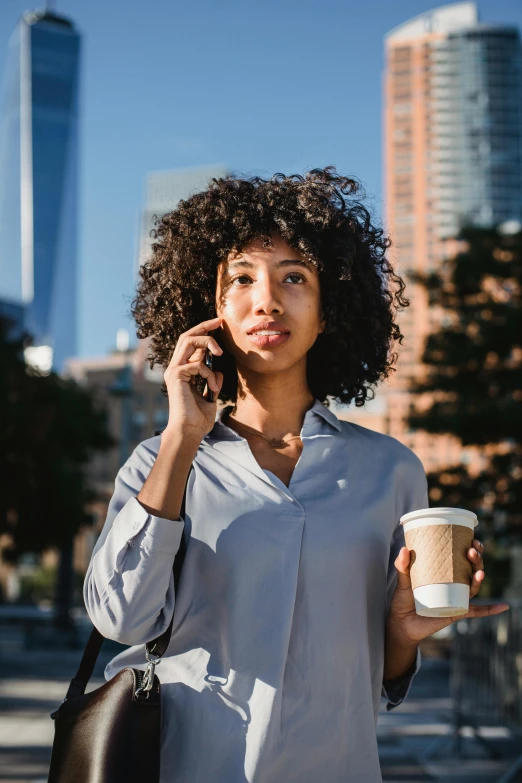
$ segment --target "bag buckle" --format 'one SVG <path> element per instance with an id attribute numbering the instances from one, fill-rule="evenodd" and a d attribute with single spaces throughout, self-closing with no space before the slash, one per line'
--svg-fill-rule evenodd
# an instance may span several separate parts
<path id="1" fill-rule="evenodd" d="M 135 690 L 134 696 L 137 697 L 142 693 L 146 693 L 146 698 L 149 698 L 149 693 L 153 686 L 155 669 L 155 666 L 161 662 L 161 658 L 154 658 L 149 655 L 148 651 L 146 651 L 146 656 L 148 663 L 144 673 L 144 676 L 140 686 Z"/>

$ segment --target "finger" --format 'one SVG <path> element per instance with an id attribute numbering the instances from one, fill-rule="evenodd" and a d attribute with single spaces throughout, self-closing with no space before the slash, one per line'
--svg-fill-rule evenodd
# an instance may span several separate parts
<path id="1" fill-rule="evenodd" d="M 211 319 L 201 322 L 182 334 L 187 335 L 198 335 L 205 334 L 207 331 L 216 329 L 221 323 L 222 319 L 220 316 L 215 318 Z"/>
<path id="2" fill-rule="evenodd" d="M 474 572 L 472 576 L 472 581 L 470 587 L 470 598 L 475 597 L 478 593 L 480 589 L 482 583 L 485 577 L 485 571 L 482 569 Z"/>
<path id="3" fill-rule="evenodd" d="M 187 357 L 186 361 L 191 362 L 200 362 L 205 360 L 206 349 L 201 348 L 197 348 L 189 357 Z"/>
<path id="4" fill-rule="evenodd" d="M 483 568 L 483 559 L 480 553 L 477 548 L 471 547 L 467 552 L 468 559 L 471 561 L 474 572 Z"/>
<path id="5" fill-rule="evenodd" d="M 402 547 L 394 563 L 397 570 L 397 588 L 402 589 L 411 590 L 410 563 L 411 556 L 408 547 Z"/>
<path id="6" fill-rule="evenodd" d="M 217 388 L 214 392 L 214 398 L 211 402 L 217 402 L 218 396 L 221 390 L 223 383 L 224 375 L 220 372 L 216 372 L 216 378 Z M 207 383 L 204 390 L 203 395 L 208 400 L 208 383 Z"/>
<path id="7" fill-rule="evenodd" d="M 178 377 L 185 382 L 189 381 L 192 383 L 192 378 L 199 375 L 205 379 L 208 385 L 212 390 L 217 392 L 219 388 L 217 384 L 215 373 L 206 366 L 204 362 L 197 363 L 189 363 L 178 367 Z"/>
<path id="8" fill-rule="evenodd" d="M 218 351 L 215 347 L 211 347 L 210 345 L 205 345 L 205 347 L 200 348 L 196 348 L 193 353 L 186 358 L 186 361 L 190 362 L 199 361 L 205 361 L 207 346 L 213 355 L 219 355 L 222 353 L 222 349 Z"/>
<path id="9" fill-rule="evenodd" d="M 470 604 L 468 614 L 455 618 L 456 620 L 475 617 L 482 617 L 491 616 L 502 613 L 510 609 L 509 605 L 504 603 L 499 604 L 479 605 L 474 605 Z"/>
<path id="10" fill-rule="evenodd" d="M 215 372 L 215 376 L 217 385 L 217 390 L 213 390 L 218 392 L 219 393 L 220 392 L 223 384 L 224 377 L 223 373 L 218 371 L 219 372 Z M 208 392 L 208 383 L 205 387 L 204 392 L 204 396 L 206 396 Z"/>
<path id="11" fill-rule="evenodd" d="M 207 348 L 215 355 L 220 355 L 224 352 L 215 339 L 211 336 L 193 336 L 189 337 L 183 336 L 178 344 L 179 348 L 179 352 L 177 355 L 175 350 L 175 363 L 181 365 L 186 364 L 189 360 L 196 361 L 202 361 L 204 358 L 204 353 Z M 193 358 L 196 351 L 199 358 Z"/>

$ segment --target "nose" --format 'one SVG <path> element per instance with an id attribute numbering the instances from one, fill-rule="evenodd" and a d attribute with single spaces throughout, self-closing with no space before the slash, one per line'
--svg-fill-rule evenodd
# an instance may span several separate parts
<path id="1" fill-rule="evenodd" d="M 281 299 L 277 281 L 271 279 L 269 275 L 264 275 L 259 278 L 255 285 L 254 308 L 255 314 L 271 314 L 276 313 L 281 314 L 285 311 Z"/>

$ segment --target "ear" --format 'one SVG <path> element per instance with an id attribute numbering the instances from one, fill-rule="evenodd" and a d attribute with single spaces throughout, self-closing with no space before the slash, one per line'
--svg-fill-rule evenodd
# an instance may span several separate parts
<path id="1" fill-rule="evenodd" d="M 320 324 L 319 334 L 324 332 L 326 327 L 326 320 L 324 316 L 324 313 L 322 313 Z"/>

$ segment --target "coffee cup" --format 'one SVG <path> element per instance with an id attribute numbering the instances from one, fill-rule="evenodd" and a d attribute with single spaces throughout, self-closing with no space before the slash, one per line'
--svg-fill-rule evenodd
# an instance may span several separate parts
<path id="1" fill-rule="evenodd" d="M 400 517 L 400 521 L 403 527 L 406 546 L 410 551 L 410 574 L 415 602 L 416 613 L 421 616 L 434 617 L 446 617 L 467 614 L 469 610 L 469 598 L 473 569 L 467 553 L 472 544 L 474 536 L 474 529 L 478 523 L 477 516 L 469 510 L 450 507 L 436 507 L 415 510 Z"/>

